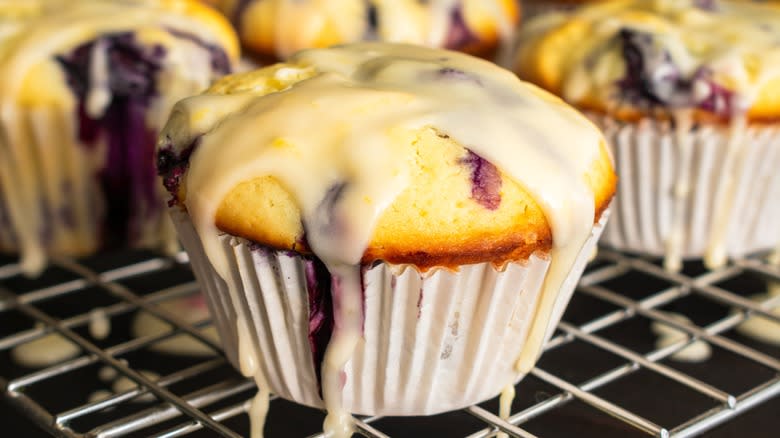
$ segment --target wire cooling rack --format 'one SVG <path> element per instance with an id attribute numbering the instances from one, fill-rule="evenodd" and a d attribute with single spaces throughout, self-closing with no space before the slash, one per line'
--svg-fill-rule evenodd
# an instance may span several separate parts
<path id="1" fill-rule="evenodd" d="M 738 260 L 715 272 L 687 263 L 683 274 L 666 273 L 656 261 L 602 249 L 588 268 L 558 330 L 535 369 L 518 386 L 510 418 L 499 419 L 496 399 L 452 413 L 422 418 L 358 418 L 357 434 L 370 437 L 445 436 L 490 437 L 502 432 L 514 437 L 597 436 L 692 436 L 721 429 L 748 416 L 751 424 L 779 425 L 776 416 L 780 408 L 780 347 L 742 336 L 737 329 L 747 318 L 763 317 L 780 323 L 770 310 L 780 305 L 780 296 L 764 295 L 759 301 L 749 297 L 767 290 L 767 282 L 780 281 L 780 270 L 760 254 Z M 58 260 L 36 281 L 23 277 L 13 258 L 0 259 L 0 391 L 8 401 L 46 431 L 61 437 L 155 436 L 246 436 L 248 432 L 248 403 L 256 387 L 232 369 L 215 344 L 202 332 L 212 324 L 208 319 L 187 325 L 183 316 L 167 312 L 161 302 L 199 294 L 184 253 L 172 258 L 137 252 L 104 255 L 83 261 Z M 268 437 L 318 436 L 324 413 L 272 398 L 266 431 Z M 23 368 L 12 359 L 12 349 L 54 333 L 79 350 L 75 357 L 38 369 Z M 195 356 L 171 356 L 153 347 L 174 337 L 187 337 L 211 350 L 214 354 Z M 139 312 L 166 322 L 158 333 L 136 338 L 129 328 Z M 98 339 L 88 330 L 98 311 L 113 326 L 109 337 Z M 704 347 L 709 353 L 703 362 L 683 362 L 672 359 L 678 354 Z M 677 337 L 659 345 L 658 326 L 677 329 Z M 131 383 L 119 389 L 111 387 L 104 376 L 112 374 Z M 771 426 L 766 437 L 777 431 Z"/>

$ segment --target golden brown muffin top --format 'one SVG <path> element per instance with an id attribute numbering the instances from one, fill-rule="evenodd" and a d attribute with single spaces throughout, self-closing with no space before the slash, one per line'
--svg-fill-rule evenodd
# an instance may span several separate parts
<path id="1" fill-rule="evenodd" d="M 65 53 L 80 45 L 107 33 L 133 32 L 138 41 L 173 47 L 177 44 L 177 32 L 189 33 L 209 44 L 217 44 L 235 63 L 239 54 L 238 42 L 230 25 L 219 13 L 195 0 L 26 0 L 22 2 L 11 0 L 0 0 L 0 73 L 4 79 L 0 83 L 0 97 L 30 105 L 35 104 L 67 101 L 70 93 L 65 84 L 53 84 L 51 79 L 59 77 L 59 67 L 54 56 Z M 42 87 L 45 82 L 50 85 Z"/>
<path id="2" fill-rule="evenodd" d="M 648 113 L 668 113 L 682 109 L 693 111 L 699 119 L 728 120 L 735 115 L 746 114 L 753 121 L 775 121 L 780 114 L 780 7 L 721 0 L 615 0 L 582 7 L 574 11 L 549 14 L 530 21 L 523 28 L 515 66 L 521 77 L 536 83 L 579 107 L 606 112 L 624 119 L 632 119 Z"/>
<path id="3" fill-rule="evenodd" d="M 208 250 L 217 245 L 217 229 L 270 246 L 301 251 L 311 250 L 322 258 L 350 263 L 378 260 L 415 264 L 421 268 L 487 261 L 500 265 L 511 260 L 525 260 L 532 252 L 581 246 L 614 192 L 615 176 L 599 130 L 564 103 L 491 63 L 459 53 L 403 45 L 361 44 L 300 52 L 289 63 L 224 78 L 202 95 L 179 102 L 160 138 L 158 168 L 178 203 L 188 210 Z"/>
<path id="4" fill-rule="evenodd" d="M 284 59 L 298 50 L 371 40 L 399 43 L 417 44 L 454 49 L 483 54 L 496 46 L 501 39 L 510 40 L 520 15 L 518 0 L 434 0 L 423 2 L 416 0 L 329 0 L 325 1 L 273 0 L 220 0 L 218 5 L 233 21 L 244 43 L 255 52 Z"/>

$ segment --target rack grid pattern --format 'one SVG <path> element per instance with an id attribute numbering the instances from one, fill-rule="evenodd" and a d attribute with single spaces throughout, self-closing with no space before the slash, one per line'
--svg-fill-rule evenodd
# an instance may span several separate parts
<path id="1" fill-rule="evenodd" d="M 463 436 L 482 438 L 504 433 L 514 437 L 545 437 L 545 429 L 532 426 L 540 418 L 556 421 L 556 415 L 575 405 L 625 436 L 687 437 L 703 433 L 776 397 L 780 394 L 780 355 L 776 346 L 765 345 L 740 336 L 735 329 L 749 317 L 762 317 L 780 324 L 780 318 L 771 310 L 780 306 L 780 294 L 764 296 L 762 300 L 749 299 L 749 294 L 766 288 L 766 283 L 780 282 L 780 268 L 766 261 L 766 253 L 743 258 L 713 272 L 692 264 L 679 274 L 665 272 L 656 261 L 602 249 L 583 277 L 572 303 L 539 364 L 517 387 L 518 395 L 509 418 L 499 419 L 495 400 L 424 421 L 463 423 Z M 0 394 L 51 434 L 64 437 L 154 436 L 158 437 L 205 436 L 236 437 L 247 434 L 247 411 L 256 387 L 231 369 L 215 343 L 202 331 L 211 325 L 209 319 L 190 324 L 157 304 L 200 293 L 191 275 L 186 254 L 168 257 L 145 253 L 78 261 L 59 258 L 39 280 L 26 279 L 13 259 L 0 259 L 0 321 L 0 381 Z M 13 365 L 12 349 L 52 334 L 58 335 L 81 351 L 74 357 L 33 370 Z M 106 339 L 95 339 L 87 328 L 95 316 L 93 301 L 116 328 L 140 311 L 166 322 L 169 329 L 144 337 L 115 334 Z M 728 356 L 742 373 L 751 375 L 750 383 L 737 385 L 704 371 L 713 369 L 671 360 L 674 354 L 705 343 L 714 355 Z M 356 418 L 357 433 L 367 437 L 413 436 L 420 419 Z M 184 360 L 164 359 L 151 347 L 177 336 L 189 337 L 213 350 L 213 354 Z M 94 388 L 103 384 L 96 377 L 102 368 L 130 380 L 129 387 L 92 400 L 68 386 L 70 382 L 94 379 Z M 291 418 L 312 417 L 311 424 L 320 424 L 323 413 L 272 398 L 267 437 Z M 681 393 L 700 401 L 680 410 L 672 402 L 668 412 L 649 411 L 624 395 L 636 390 L 637 376 L 643 376 L 643 397 L 669 401 Z M 651 329 L 660 324 L 685 334 L 659 346 Z M 289 430 L 278 436 L 318 436 L 316 430 L 304 433 Z M 603 356 L 608 362 L 589 367 L 590 359 Z M 690 309 L 711 309 L 706 319 Z M 670 312 L 687 314 L 690 320 L 680 319 Z M 154 375 L 141 371 L 159 366 Z"/>

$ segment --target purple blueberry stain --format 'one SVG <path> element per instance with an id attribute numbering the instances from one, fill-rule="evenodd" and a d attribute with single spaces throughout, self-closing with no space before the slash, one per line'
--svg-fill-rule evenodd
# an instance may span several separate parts
<path id="1" fill-rule="evenodd" d="M 445 42 L 444 47 L 450 49 L 459 49 L 464 47 L 479 40 L 477 36 L 470 30 L 464 19 L 462 7 L 461 5 L 456 5 L 452 10 L 450 14 L 450 27 Z"/>
<path id="2" fill-rule="evenodd" d="M 308 331 L 308 338 L 312 356 L 314 368 L 319 388 L 321 393 L 321 367 L 334 327 L 333 300 L 331 288 L 333 281 L 329 272 L 324 263 L 315 257 L 304 259 L 304 271 L 307 289 L 309 310 Z"/>
<path id="3" fill-rule="evenodd" d="M 171 198 L 168 202 L 169 207 L 179 203 L 178 192 L 182 179 L 189 167 L 191 155 L 198 147 L 201 141 L 202 136 L 196 136 L 188 145 L 179 151 L 174 150 L 173 144 L 170 138 L 166 138 L 165 143 L 157 152 L 156 166 L 158 175 L 163 178 L 163 184 L 168 192 L 171 194 Z"/>
<path id="4" fill-rule="evenodd" d="M 308 339 L 318 386 L 321 396 L 321 385 L 322 381 L 321 370 L 326 351 L 334 330 L 339 324 L 336 317 L 339 311 L 336 306 L 343 291 L 341 277 L 331 274 L 326 265 L 317 256 L 304 256 L 303 260 L 309 311 L 308 326 Z M 365 284 L 367 271 L 372 268 L 367 265 L 360 265 L 361 300 L 364 314 L 365 314 Z M 364 330 L 365 318 L 361 322 L 361 329 Z"/>
<path id="5" fill-rule="evenodd" d="M 716 114 L 728 115 L 734 113 L 736 109 L 735 94 L 731 91 L 712 80 L 712 72 L 705 68 L 699 69 L 694 77 L 694 86 L 704 87 L 700 97 L 695 95 L 699 93 L 694 92 L 697 107 Z"/>
<path id="6" fill-rule="evenodd" d="M 379 24 L 378 11 L 376 5 L 373 1 L 365 1 L 366 12 L 367 34 L 369 38 L 377 36 L 377 31 Z"/>
<path id="7" fill-rule="evenodd" d="M 417 319 L 419 320 L 421 316 L 423 302 L 424 290 L 424 288 L 422 284 L 419 289 L 419 294 L 417 302 Z"/>
<path id="8" fill-rule="evenodd" d="M 734 113 L 736 105 L 734 93 L 714 81 L 711 70 L 706 66 L 701 66 L 687 78 L 673 60 L 669 52 L 656 41 L 652 34 L 625 28 L 618 33 L 622 46 L 622 53 L 626 66 L 626 76 L 617 83 L 622 96 L 633 104 L 649 107 L 661 107 L 673 109 L 694 108 L 705 110 L 726 117 Z"/>
<path id="9" fill-rule="evenodd" d="M 472 185 L 471 190 L 471 198 L 484 207 L 489 210 L 495 210 L 499 208 L 501 201 L 501 197 L 500 190 L 502 186 L 502 182 L 500 173 L 494 165 L 475 153 L 469 150 L 464 158 L 460 158 L 460 163 L 468 167 L 471 173 L 470 177 Z"/>
<path id="10" fill-rule="evenodd" d="M 127 242 L 132 243 L 138 241 L 144 223 L 160 214 L 162 203 L 158 191 L 158 183 L 154 164 L 157 129 L 146 125 L 146 117 L 149 107 L 159 95 L 156 78 L 164 67 L 166 48 L 158 44 L 141 44 L 132 32 L 121 32 L 106 35 L 78 46 L 70 52 L 55 58 L 65 73 L 68 85 L 78 100 L 76 111 L 78 130 L 78 138 L 86 147 L 94 148 L 103 141 L 107 148 L 105 166 L 95 176 L 101 187 L 105 206 L 104 223 L 99 225 L 106 247 Z M 96 79 L 91 74 L 96 48 L 105 53 L 107 70 L 106 86 L 110 98 L 100 115 L 88 113 L 86 104 Z M 211 66 L 215 74 L 227 73 L 231 68 L 226 54 L 217 46 L 206 43 L 190 34 L 172 29 L 165 29 L 175 37 L 193 42 L 211 55 Z"/>
<path id="11" fill-rule="evenodd" d="M 146 47 L 137 43 L 132 33 L 120 33 L 109 35 L 81 45 L 68 55 L 58 56 L 57 60 L 66 74 L 70 88 L 78 98 L 77 114 L 79 123 L 78 137 L 80 141 L 89 147 L 95 147 L 100 139 L 104 139 L 107 145 L 106 165 L 96 176 L 102 188 L 106 206 L 104 240 L 110 244 L 125 239 L 132 242 L 138 237 L 140 226 L 144 219 L 139 211 L 157 211 L 159 202 L 156 185 L 156 177 L 152 166 L 156 133 L 146 126 L 145 115 L 150 102 L 158 94 L 154 78 L 162 68 L 163 48 L 158 46 Z M 86 102 L 91 85 L 90 68 L 94 51 L 94 46 L 99 43 L 105 46 L 108 69 L 108 84 L 112 98 L 100 118 L 94 118 L 87 113 Z M 142 205 L 148 208 L 137 208 Z"/>
<path id="12" fill-rule="evenodd" d="M 339 203 L 349 185 L 344 180 L 331 185 L 316 208 L 316 216 L 315 223 L 318 232 L 322 235 L 333 235 L 338 236 L 344 234 L 344 223 L 338 218 L 337 209 Z"/>
<path id="13" fill-rule="evenodd" d="M 437 80 L 459 81 L 472 83 L 479 86 L 483 86 L 482 82 L 480 78 L 474 75 L 461 70 L 450 67 L 443 67 L 435 71 L 433 78 Z"/>

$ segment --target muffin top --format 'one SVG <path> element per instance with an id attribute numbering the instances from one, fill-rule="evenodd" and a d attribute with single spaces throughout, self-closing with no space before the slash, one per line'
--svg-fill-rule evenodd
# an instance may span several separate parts
<path id="1" fill-rule="evenodd" d="M 703 0 L 617 0 L 587 6 L 572 12 L 556 13 L 538 17 L 525 25 L 522 31 L 515 67 L 521 77 L 536 83 L 579 107 L 608 113 L 623 119 L 633 119 L 651 113 L 668 115 L 672 110 L 689 109 L 700 119 L 728 120 L 734 116 L 746 114 L 751 121 L 775 121 L 780 115 L 780 7 L 735 1 Z"/>
<path id="2" fill-rule="evenodd" d="M 238 57 L 238 44 L 228 22 L 216 12 L 195 0 L 26 0 L 22 2 L 11 0 L 0 0 L 0 73 L 4 79 L 0 85 L 0 98 L 25 105 L 67 102 L 73 98 L 57 56 L 71 52 L 79 46 L 108 34 L 132 33 L 132 37 L 142 45 L 147 44 L 160 50 L 177 53 L 173 48 L 184 39 L 189 39 L 205 46 L 216 45 L 235 61 Z M 187 63 L 171 61 L 173 65 L 185 65 Z M 191 70 L 190 75 L 198 73 Z"/>
<path id="3" fill-rule="evenodd" d="M 326 261 L 353 264 L 382 260 L 425 268 L 483 262 L 499 265 L 568 245 L 581 246 L 614 192 L 615 177 L 601 134 L 588 120 L 556 98 L 491 63 L 461 53 L 404 45 L 368 43 L 300 52 L 287 63 L 223 78 L 202 95 L 183 100 L 175 107 L 158 143 L 158 168 L 176 204 L 188 211 L 208 251 L 217 248 L 217 229 L 274 248 L 315 253 Z"/>
<path id="4" fill-rule="evenodd" d="M 482 53 L 496 46 L 501 38 L 510 39 L 519 18 L 519 2 L 515 0 L 435 0 L 424 2 L 416 0 L 338 0 L 316 1 L 276 0 L 220 0 L 219 6 L 233 21 L 244 43 L 256 52 L 284 58 L 301 49 L 370 40 L 416 44 L 462 50 L 472 53 Z"/>

